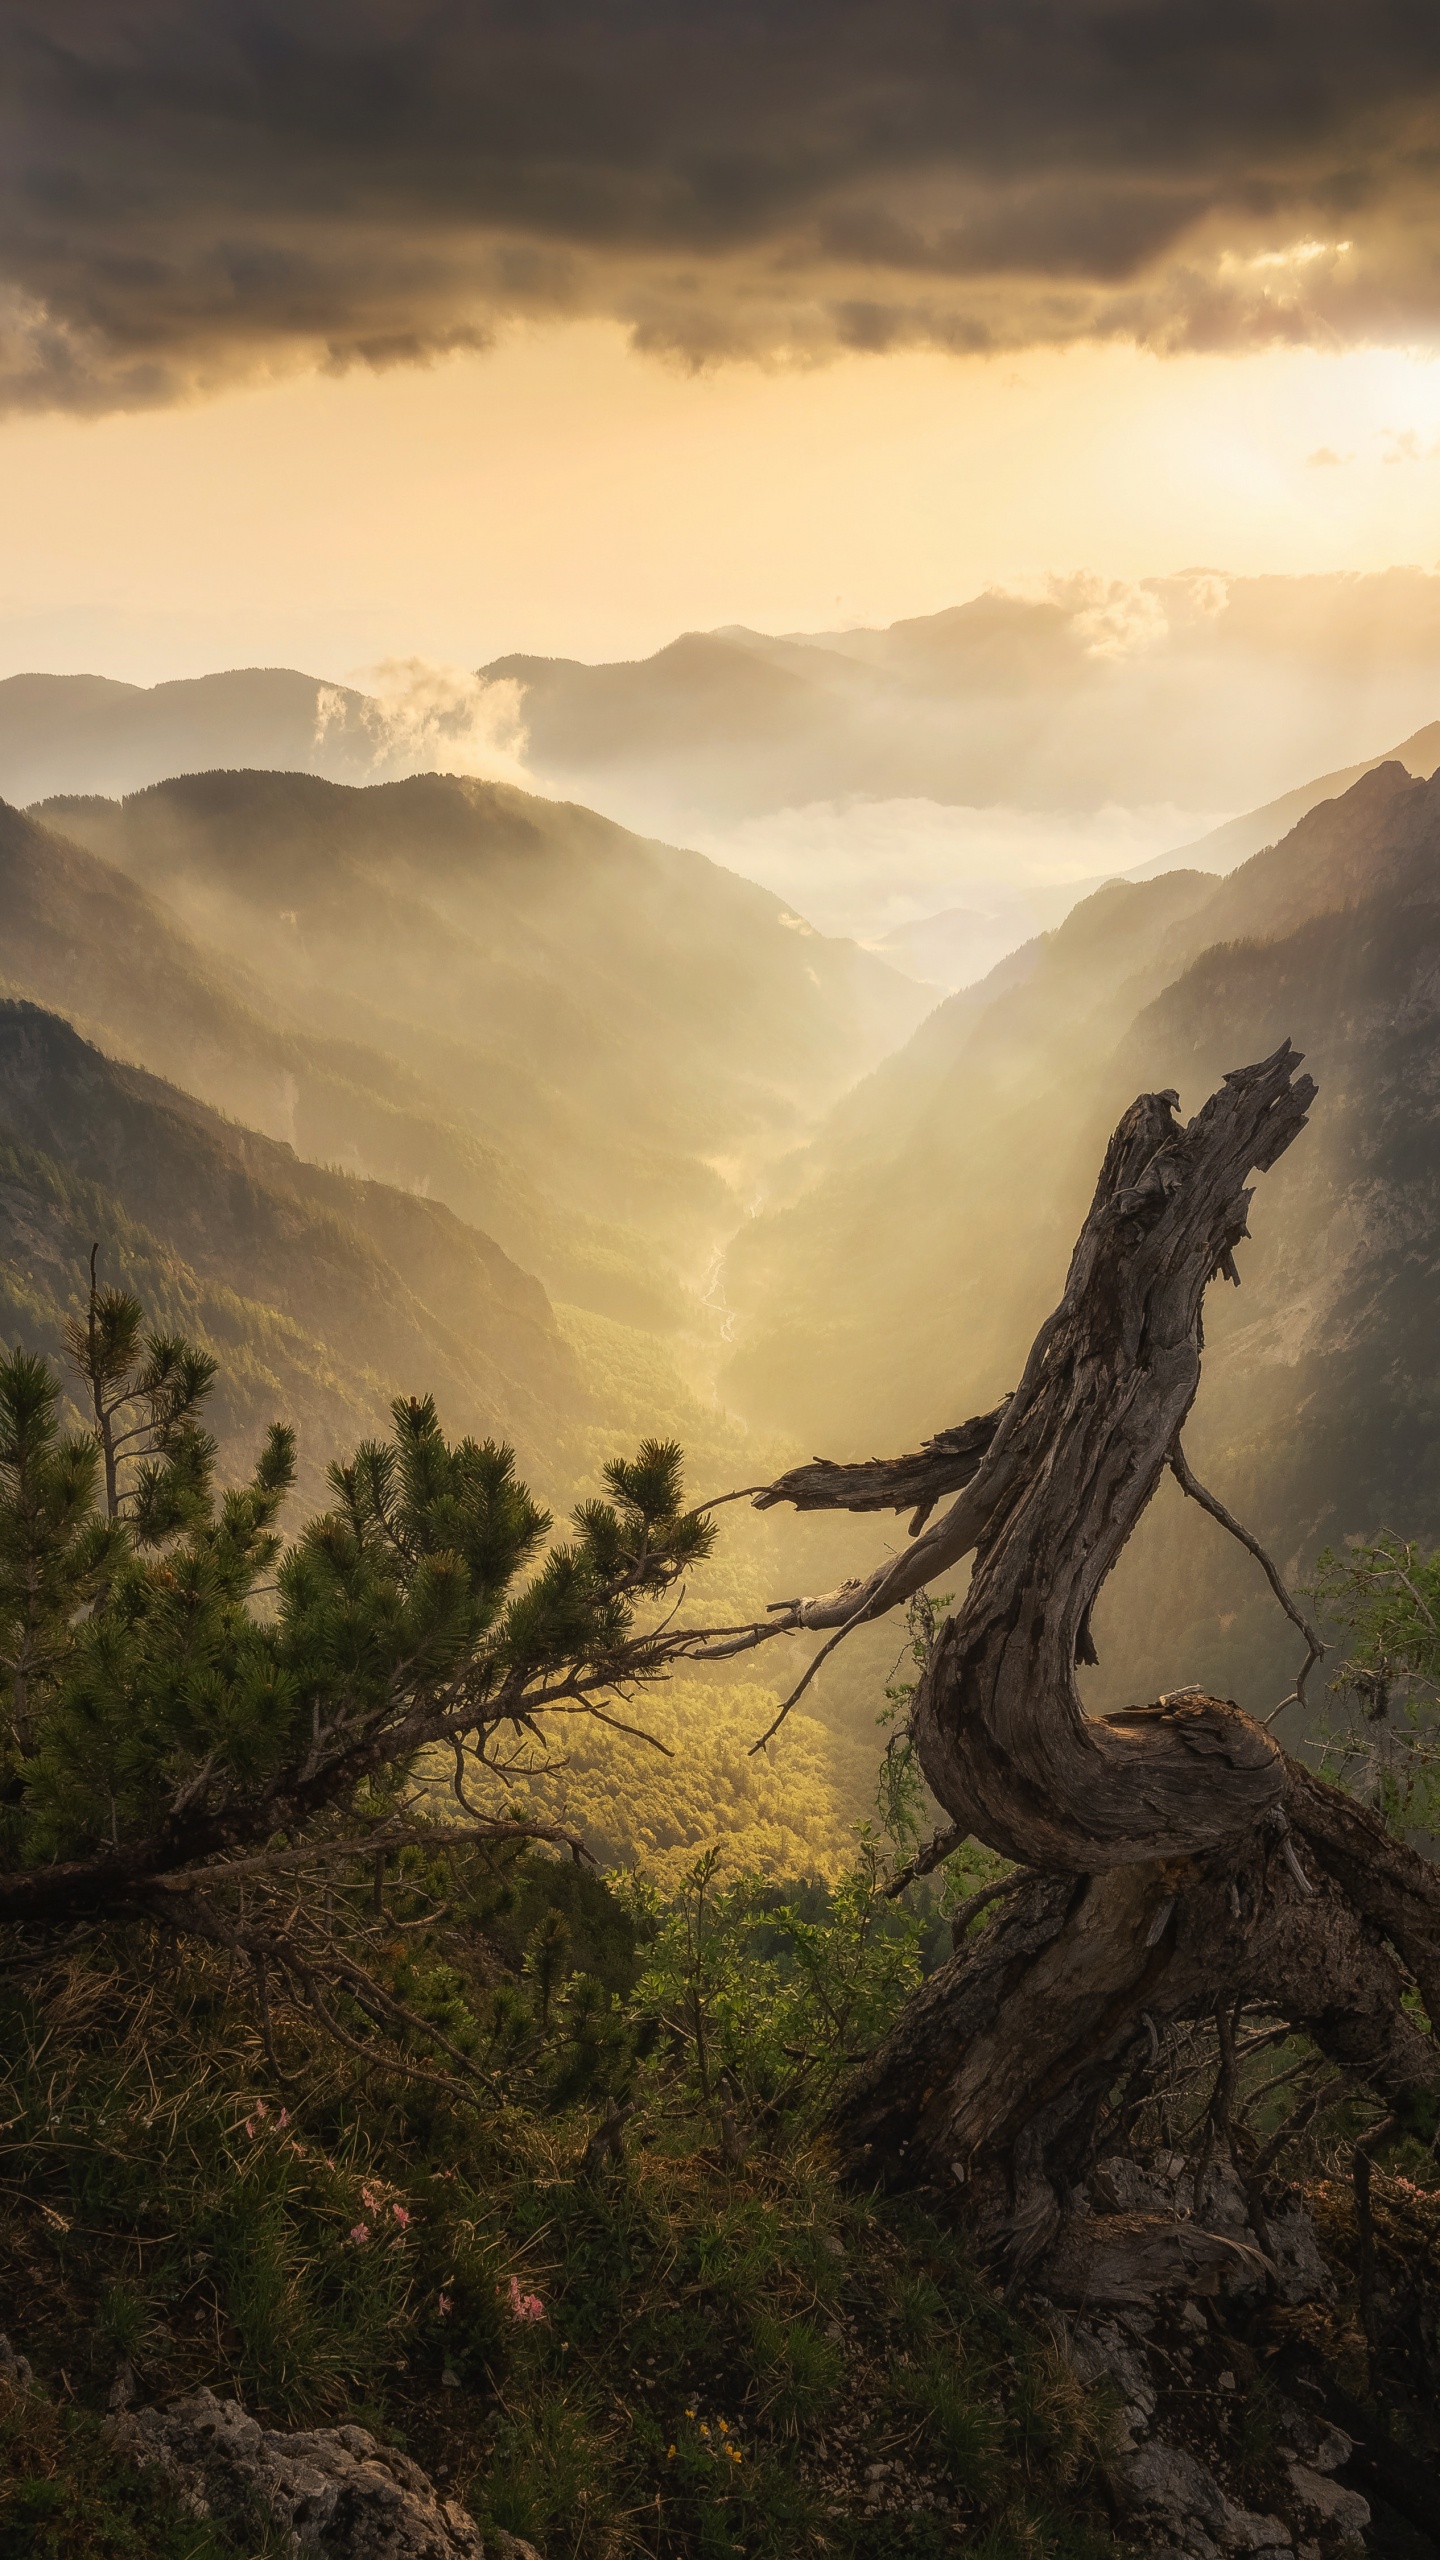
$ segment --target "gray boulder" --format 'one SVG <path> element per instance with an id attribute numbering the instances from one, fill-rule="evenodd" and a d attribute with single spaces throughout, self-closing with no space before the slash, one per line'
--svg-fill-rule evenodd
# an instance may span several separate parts
<path id="1" fill-rule="evenodd" d="M 121 2411 L 109 2421 L 113 2441 L 135 2462 L 161 2465 L 195 2513 L 248 2526 L 270 2522 L 288 2533 L 296 2554 L 324 2555 L 324 2560 L 538 2560 L 530 2546 L 498 2532 L 484 2541 L 471 2515 L 443 2496 L 419 2465 L 355 2425 L 286 2434 L 265 2430 L 238 2405 L 203 2388 L 163 2410 Z"/>
<path id="2" fill-rule="evenodd" d="M 1209 2470 L 1181 2448 L 1152 2441 L 1115 2465 L 1112 2477 L 1121 2502 L 1164 2537 L 1164 2544 L 1204 2560 L 1219 2552 L 1253 2553 L 1292 2549 L 1290 2530 L 1278 2518 L 1257 2515 L 1232 2503 Z"/>

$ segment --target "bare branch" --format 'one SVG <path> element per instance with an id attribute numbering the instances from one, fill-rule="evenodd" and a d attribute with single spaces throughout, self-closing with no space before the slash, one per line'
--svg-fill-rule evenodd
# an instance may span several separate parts
<path id="1" fill-rule="evenodd" d="M 645 1729 L 635 1726 L 608 1712 L 597 1704 L 592 1703 L 576 1712 L 581 1712 L 619 1732 L 643 1741 L 666 1757 L 674 1758 L 674 1751 L 656 1736 Z"/>
<path id="2" fill-rule="evenodd" d="M 885 1899 L 897 1899 L 912 1883 L 929 1874 L 960 1846 L 964 1836 L 958 1824 L 951 1824 L 941 1830 L 901 1868 L 884 1889 Z"/>
<path id="3" fill-rule="evenodd" d="M 1304 1682 L 1327 1648 L 1299 1608 L 1266 1550 L 1220 1501 L 1199 1483 L 1189 1466 L 1177 1434 L 1167 1461 L 1181 1489 L 1207 1512 L 1258 1561 L 1277 1600 L 1307 1643 L 1307 1656 L 1292 1693 L 1266 1719 L 1267 1724 L 1274 1721 L 1283 1707 L 1296 1703 L 1307 1705 Z"/>
<path id="4" fill-rule="evenodd" d="M 352 1859 L 372 1860 L 377 1854 L 406 1846 L 449 1849 L 522 1839 L 579 1850 L 582 1845 L 570 1834 L 550 1824 L 493 1818 L 477 1810 L 473 1827 L 465 1829 L 418 1823 L 401 1826 L 382 1824 L 364 1835 L 336 1840 L 315 1840 L 287 1850 L 268 1851 L 244 1858 L 220 1859 L 150 1878 L 149 1892 L 186 1895 L 202 1883 L 211 1890 L 242 1879 L 295 1873 L 311 1865 Z"/>
<path id="5" fill-rule="evenodd" d="M 798 1510 L 841 1509 L 852 1511 L 912 1510 L 914 1535 L 936 1502 L 946 1494 L 960 1491 L 970 1482 L 990 1448 L 1004 1414 L 1007 1397 L 993 1411 L 938 1433 L 915 1453 L 891 1460 L 874 1459 L 848 1465 L 818 1458 L 784 1473 L 767 1487 L 754 1489 L 757 1510 L 788 1501 Z"/>

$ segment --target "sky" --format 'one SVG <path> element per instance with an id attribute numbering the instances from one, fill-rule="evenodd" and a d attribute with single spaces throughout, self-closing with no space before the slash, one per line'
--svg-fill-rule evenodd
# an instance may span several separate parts
<path id="1" fill-rule="evenodd" d="M 1080 569 L 1126 580 L 1193 567 L 1297 573 L 1440 561 L 1440 364 L 1427 355 L 1379 349 L 1164 356 L 1117 344 L 990 358 L 914 350 L 807 365 L 739 361 L 696 372 L 633 350 L 617 322 L 519 323 L 498 347 L 413 368 L 295 376 L 130 412 L 13 414 L 0 424 L 0 669 L 96 670 L 143 684 L 235 663 L 285 663 L 339 679 L 399 655 L 474 667 L 511 650 L 596 658 L 643 656 L 686 628 L 820 629 L 932 612 L 994 584 L 1021 588 Z"/>
<path id="2" fill-rule="evenodd" d="M 776 0 L 11 0 L 0 22 L 0 667 L 91 668 L 143 682 L 218 665 L 283 660 L 338 677 L 399 654 L 470 666 L 500 652 L 642 655 L 680 629 L 743 621 L 771 631 L 889 620 L 1058 573 L 1363 569 L 1440 559 L 1439 13 L 1393 0 Z"/>

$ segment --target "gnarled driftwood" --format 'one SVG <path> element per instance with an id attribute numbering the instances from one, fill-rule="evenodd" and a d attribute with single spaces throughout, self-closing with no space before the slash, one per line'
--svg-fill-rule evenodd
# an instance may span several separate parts
<path id="1" fill-rule="evenodd" d="M 1269 1169 L 1302 1129 L 1315 1090 L 1288 1042 L 1269 1059 L 1231 1074 L 1188 1125 L 1177 1120 L 1173 1093 L 1140 1096 L 1114 1131 L 1058 1306 L 1039 1333 L 1014 1394 L 994 1411 L 901 1461 L 796 1469 L 759 1498 L 856 1509 L 924 1499 L 947 1461 L 970 1469 L 944 1514 L 880 1570 L 821 1597 L 780 1604 L 765 1628 L 732 1632 L 728 1650 L 800 1627 L 844 1631 L 893 1607 L 973 1553 L 970 1588 L 937 1637 L 917 1693 L 911 1726 L 925 1773 L 957 1839 L 971 1833 L 1023 1870 L 987 1925 L 932 1977 L 837 2106 L 834 2131 L 856 2170 L 943 2185 L 1015 2266 L 1089 2264 L 1102 2291 L 1104 2232 L 1078 2228 L 1073 2206 L 1117 2082 L 1142 2079 L 1166 2027 L 1250 2000 L 1311 2036 L 1323 2055 L 1370 2088 L 1398 2124 L 1440 2100 L 1440 1876 L 1365 1810 L 1315 1779 L 1235 1704 L 1189 1688 L 1100 1721 L 1086 1716 L 1074 1682 L 1096 1596 L 1166 1469 L 1255 1555 L 1308 1647 L 1299 1693 L 1321 1644 L 1258 1542 L 1193 1478 L 1179 1441 L 1201 1375 L 1203 1292 L 1217 1274 L 1235 1280 L 1255 1172 Z M 1169 2266 L 1173 2282 L 1208 2261 L 1202 2237 L 1182 2250 L 1128 2218 L 1122 2235 L 1128 2265 Z"/>

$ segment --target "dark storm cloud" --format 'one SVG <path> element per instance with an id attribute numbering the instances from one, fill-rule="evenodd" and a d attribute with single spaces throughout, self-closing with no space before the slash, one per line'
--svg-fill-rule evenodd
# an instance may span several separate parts
<path id="1" fill-rule="evenodd" d="M 512 314 L 602 313 L 623 319 L 643 345 L 690 359 L 929 343 L 966 350 L 1121 333 L 1163 347 L 1430 337 L 1440 316 L 1440 15 L 1432 0 L 744 0 L 214 0 L 8 0 L 0 22 L 0 395 L 11 405 L 99 407 L 162 401 L 267 365 L 412 362 L 485 340 Z"/>

